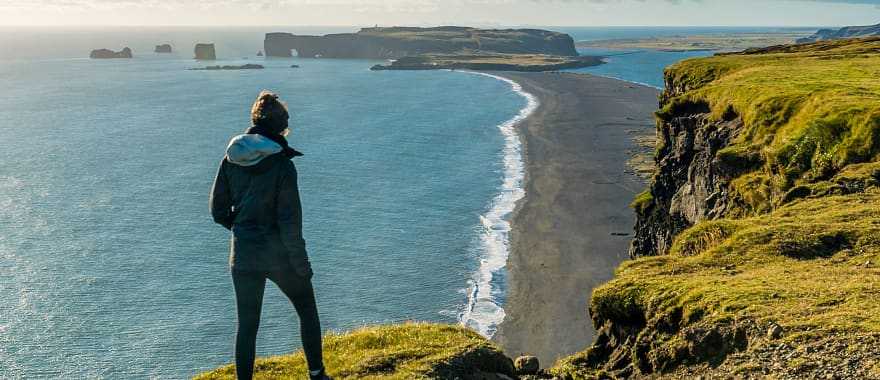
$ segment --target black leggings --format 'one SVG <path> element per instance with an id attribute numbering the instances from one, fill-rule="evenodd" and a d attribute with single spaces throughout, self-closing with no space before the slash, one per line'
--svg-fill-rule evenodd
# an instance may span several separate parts
<path id="1" fill-rule="evenodd" d="M 288 271 L 256 272 L 233 271 L 232 275 L 236 298 L 238 325 L 235 346 L 236 375 L 239 380 L 250 380 L 253 374 L 256 340 L 260 319 L 264 290 L 267 277 L 277 285 L 293 304 L 299 317 L 302 343 L 309 370 L 314 371 L 323 369 L 321 328 L 310 277 L 300 277 L 292 270 Z"/>

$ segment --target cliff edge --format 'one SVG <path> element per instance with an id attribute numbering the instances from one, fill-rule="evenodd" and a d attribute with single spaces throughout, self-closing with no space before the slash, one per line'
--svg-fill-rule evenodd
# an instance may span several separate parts
<path id="1" fill-rule="evenodd" d="M 399 380 L 426 379 L 499 380 L 511 379 L 514 375 L 514 363 L 492 344 L 475 332 L 458 326 L 412 323 L 400 325 L 368 327 L 345 334 L 326 336 L 324 340 L 324 355 L 329 374 L 338 380 L 354 379 Z M 301 351 L 294 354 L 258 359 L 255 365 L 257 378 L 286 379 L 307 378 L 307 369 L 304 357 Z M 196 376 L 196 380 L 235 379 L 234 366 L 230 365 Z"/>
<path id="2" fill-rule="evenodd" d="M 558 364 L 556 372 L 561 378 L 624 377 L 680 378 L 730 376 L 745 378 L 880 378 L 880 353 L 874 348 L 880 341 L 880 188 L 880 80 L 880 37 L 781 46 L 685 61 L 666 69 L 666 84 L 657 118 L 656 172 L 648 190 L 632 203 L 639 216 L 630 254 L 635 258 L 619 267 L 615 279 L 592 292 L 590 312 L 599 335 L 593 347 Z"/>

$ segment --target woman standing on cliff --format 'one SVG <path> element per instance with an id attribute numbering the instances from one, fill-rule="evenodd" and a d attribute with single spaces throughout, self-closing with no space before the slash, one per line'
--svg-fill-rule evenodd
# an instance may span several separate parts
<path id="1" fill-rule="evenodd" d="M 251 108 L 252 127 L 230 141 L 214 182 L 209 204 L 214 221 L 232 231 L 230 264 L 236 300 L 238 327 L 235 342 L 236 375 L 239 380 L 252 379 L 257 334 L 266 279 L 275 283 L 292 302 L 299 317 L 303 348 L 312 380 L 331 380 L 325 373 L 322 357 L 321 329 L 311 280 L 312 272 L 302 235 L 302 214 L 297 182 L 297 172 L 291 158 L 303 155 L 290 147 L 287 142 L 289 112 L 286 106 L 272 92 L 262 91 Z"/>

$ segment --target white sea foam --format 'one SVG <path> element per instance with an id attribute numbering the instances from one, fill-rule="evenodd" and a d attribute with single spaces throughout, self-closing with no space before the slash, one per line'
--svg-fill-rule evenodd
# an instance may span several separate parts
<path id="1" fill-rule="evenodd" d="M 490 77 L 509 83 L 512 90 L 526 99 L 528 104 L 515 116 L 498 126 L 505 139 L 505 146 L 503 151 L 504 177 L 499 194 L 493 199 L 489 211 L 480 217 L 483 228 L 480 240 L 482 254 L 478 270 L 469 284 L 468 299 L 467 305 L 459 317 L 461 323 L 476 330 L 486 337 L 492 337 L 505 316 L 505 312 L 498 298 L 501 291 L 493 288 L 493 278 L 501 274 L 507 263 L 509 249 L 510 217 L 518 201 L 524 197 L 525 191 L 523 187 L 524 169 L 521 141 L 516 129 L 516 125 L 531 115 L 539 105 L 537 98 L 524 90 L 519 84 L 509 79 L 490 74 L 466 71 L 466 72 Z"/>

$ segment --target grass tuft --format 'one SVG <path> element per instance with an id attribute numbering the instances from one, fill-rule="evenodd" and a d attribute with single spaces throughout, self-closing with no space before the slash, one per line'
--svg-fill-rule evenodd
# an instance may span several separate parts
<path id="1" fill-rule="evenodd" d="M 459 326 L 422 323 L 408 323 L 399 325 L 368 327 L 342 334 L 330 334 L 324 337 L 325 364 L 330 375 L 335 379 L 408 380 L 415 379 L 467 377 L 479 371 L 511 375 L 513 370 L 511 361 L 503 355 L 498 348 L 474 331 Z M 307 379 L 307 368 L 302 351 L 291 354 L 257 359 L 255 366 L 255 379 Z M 229 365 L 195 376 L 196 380 L 235 379 L 234 365 Z"/>

